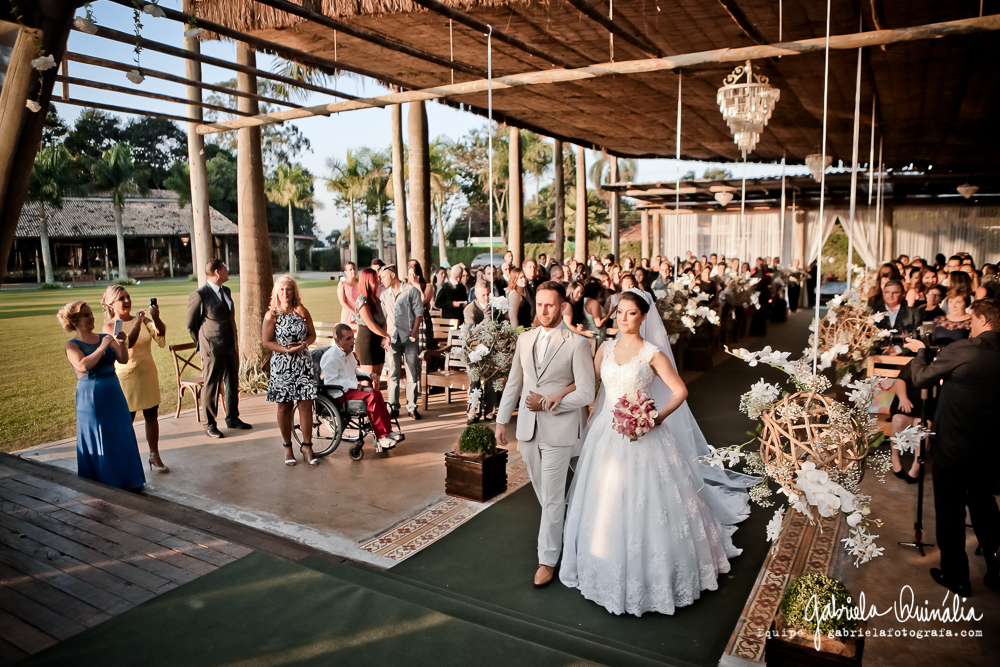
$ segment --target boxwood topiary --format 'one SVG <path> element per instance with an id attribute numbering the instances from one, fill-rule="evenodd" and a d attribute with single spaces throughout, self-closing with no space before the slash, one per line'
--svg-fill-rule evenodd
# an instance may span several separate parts
<path id="1" fill-rule="evenodd" d="M 851 594 L 842 582 L 820 573 L 808 572 L 796 577 L 787 588 L 782 598 L 780 609 L 788 627 L 804 629 L 812 633 L 825 636 L 838 632 L 853 632 L 857 627 L 857 621 L 848 617 L 850 612 L 854 612 Z M 826 615 L 817 627 L 817 622 L 825 608 L 827 611 Z M 830 603 L 835 600 L 835 604 Z"/>
<path id="2" fill-rule="evenodd" d="M 496 449 L 496 439 L 492 429 L 482 424 L 472 424 L 467 426 L 460 436 L 459 443 L 459 448 L 461 452 L 468 454 L 478 454 L 489 455 L 494 453 Z"/>

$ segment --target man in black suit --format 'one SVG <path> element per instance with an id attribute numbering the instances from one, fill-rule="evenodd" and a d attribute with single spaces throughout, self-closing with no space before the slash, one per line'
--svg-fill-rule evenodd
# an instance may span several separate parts
<path id="1" fill-rule="evenodd" d="M 217 404 L 221 383 L 225 383 L 226 424 L 231 429 L 249 429 L 253 427 L 239 419 L 238 360 L 237 331 L 234 304 L 229 288 L 224 286 L 229 277 L 228 268 L 221 259 L 213 259 L 206 264 L 207 283 L 189 295 L 187 327 L 202 357 L 204 384 L 202 395 L 206 419 L 206 434 L 213 438 L 222 438 L 224 434 L 217 428 Z"/>
<path id="2" fill-rule="evenodd" d="M 1000 429 L 1000 412 L 996 408 L 997 397 L 1000 393 L 1000 303 L 995 299 L 983 299 L 972 304 L 970 338 L 954 342 L 943 349 L 934 361 L 928 362 L 925 346 L 917 339 L 907 339 L 906 347 L 918 354 L 900 376 L 909 375 L 914 385 L 922 389 L 942 383 L 934 418 L 935 445 L 931 452 L 933 456 L 933 476 L 937 545 L 940 551 L 940 568 L 931 568 L 931 574 L 935 581 L 963 597 L 970 595 L 969 564 L 966 549 L 966 506 L 986 563 L 985 585 L 1000 590 L 1000 511 L 993 496 L 997 493 L 1000 450 L 996 445 Z"/>
<path id="3" fill-rule="evenodd" d="M 486 312 L 491 311 L 493 319 L 497 321 L 504 319 L 504 314 L 498 310 L 489 309 L 490 295 L 490 285 L 483 280 L 478 280 L 474 289 L 475 299 L 464 309 L 464 325 L 469 328 L 481 323 L 486 319 Z M 499 395 L 494 388 L 492 380 L 483 385 L 477 380 L 471 383 L 470 390 L 483 389 L 479 404 L 474 408 L 470 404 L 467 413 L 467 424 L 476 423 L 483 416 L 490 420 L 499 403 Z"/>
<path id="4" fill-rule="evenodd" d="M 531 309 L 531 318 L 533 322 L 536 314 L 535 295 L 538 286 L 542 281 L 539 277 L 539 268 L 536 260 L 530 258 L 523 261 L 522 269 L 526 279 L 526 283 L 524 289 L 525 297 L 530 305 Z"/>
<path id="5" fill-rule="evenodd" d="M 440 288 L 435 299 L 435 306 L 441 310 L 441 317 L 448 319 L 462 319 L 464 309 L 467 303 L 468 291 L 462 280 L 464 270 L 462 266 L 456 265 L 451 268 L 450 277 Z"/>
<path id="6" fill-rule="evenodd" d="M 897 344 L 901 344 L 903 335 L 908 334 L 919 327 L 920 323 L 916 309 L 910 309 L 903 300 L 904 290 L 901 282 L 894 280 L 890 280 L 883 286 L 882 293 L 884 305 L 878 312 L 882 312 L 886 314 L 876 325 L 883 330 L 895 330 L 895 334 L 885 342 L 885 347 L 891 347 Z"/>

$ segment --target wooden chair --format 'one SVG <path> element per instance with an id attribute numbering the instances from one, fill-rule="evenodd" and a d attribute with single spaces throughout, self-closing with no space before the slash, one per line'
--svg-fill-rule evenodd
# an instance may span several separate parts
<path id="1" fill-rule="evenodd" d="M 868 377 L 876 376 L 888 379 L 894 379 L 899 377 L 903 367 L 910 363 L 913 357 L 903 356 L 877 355 L 872 355 L 868 357 L 867 372 Z M 892 435 L 891 430 L 891 424 L 882 418 L 879 423 L 884 434 L 888 437 Z"/>
<path id="2" fill-rule="evenodd" d="M 177 409 L 174 417 L 179 419 L 184 392 L 190 390 L 195 401 L 196 417 L 200 423 L 200 403 L 201 393 L 204 383 L 204 379 L 201 366 L 194 362 L 199 353 L 194 342 L 184 344 L 170 345 L 168 349 L 171 353 L 175 368 L 175 375 L 177 383 Z M 195 377 L 185 378 L 181 376 L 190 369 L 198 373 Z"/>
<path id="3" fill-rule="evenodd" d="M 445 391 L 446 402 L 450 404 L 451 398 L 451 390 L 456 389 L 469 390 L 470 382 L 463 358 L 463 342 L 459 337 L 458 328 L 447 330 L 447 344 L 435 349 L 428 349 L 421 353 L 422 369 L 423 405 L 425 412 L 427 409 L 430 386 L 443 387 Z M 443 360 L 443 370 L 429 370 L 429 362 L 436 359 Z"/>

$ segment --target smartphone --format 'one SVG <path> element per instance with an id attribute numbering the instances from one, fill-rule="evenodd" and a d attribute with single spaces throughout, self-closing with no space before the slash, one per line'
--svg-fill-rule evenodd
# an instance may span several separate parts
<path id="1" fill-rule="evenodd" d="M 150 298 L 149 303 L 150 307 L 158 306 L 157 305 L 157 297 L 152 297 L 154 298 Z"/>
<path id="2" fill-rule="evenodd" d="M 113 335 L 115 337 L 122 333 L 123 329 L 123 321 L 119 319 L 120 320 L 115 320 L 114 324 Z"/>

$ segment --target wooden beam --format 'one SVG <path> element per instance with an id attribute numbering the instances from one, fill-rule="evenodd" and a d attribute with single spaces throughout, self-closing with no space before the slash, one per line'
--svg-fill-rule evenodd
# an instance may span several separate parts
<path id="1" fill-rule="evenodd" d="M 221 24 L 197 17 L 197 26 L 203 29 L 237 41 L 241 41 L 252 46 L 257 50 L 273 53 L 287 60 L 291 60 L 307 66 L 314 67 L 328 74 L 336 74 L 338 70 L 373 78 L 406 88 L 413 88 L 394 78 L 365 68 L 329 59 L 238 31 Z M 190 14 L 172 9 L 161 5 L 167 19 L 186 24 L 191 18 Z M 135 8 L 132 0 L 110 0 L 129 9 Z"/>
<path id="2" fill-rule="evenodd" d="M 485 70 L 460 61 L 454 61 L 422 50 L 340 21 L 284 0 L 254 0 L 259 3 L 291 14 L 323 26 L 390 50 L 441 66 L 446 69 L 459 71 L 474 76 L 483 77 L 487 75 Z"/>
<path id="3" fill-rule="evenodd" d="M 665 53 L 645 36 L 638 33 L 629 31 L 615 22 L 605 13 L 597 9 L 587 0 L 568 0 L 568 2 L 589 18 L 603 26 L 611 33 L 620 37 L 647 54 L 654 57 L 663 57 Z"/>
<path id="4" fill-rule="evenodd" d="M 55 81 L 69 85 L 80 86 L 152 99 L 184 105 L 192 104 L 188 100 L 181 98 L 143 90 L 138 88 L 121 86 L 67 76 L 58 75 Z M 196 103 L 200 107 L 230 114 L 244 116 L 248 115 L 234 109 L 206 103 Z M 62 98 L 68 97 L 65 86 Z"/>
<path id="5" fill-rule="evenodd" d="M 661 58 L 598 64 L 575 69 L 556 69 L 497 77 L 492 80 L 493 92 L 521 87 L 586 80 L 623 74 L 632 75 L 663 71 L 670 71 L 704 64 L 736 62 L 778 56 L 792 56 L 822 51 L 827 43 L 823 37 L 775 44 L 713 50 Z M 322 105 L 203 125 L 198 128 L 199 133 L 208 134 L 252 126 L 368 108 L 380 108 L 393 104 L 427 100 L 486 92 L 490 83 L 484 79 Z M 1000 30 L 1000 14 L 893 30 L 856 33 L 830 37 L 830 49 L 845 50 Z"/>
<path id="6" fill-rule="evenodd" d="M 507 44 L 555 65 L 566 68 L 572 67 L 571 63 L 548 53 L 543 50 L 487 24 L 463 12 L 448 6 L 436 0 L 411 0 L 412 2 L 469 27 L 481 33 L 491 33 L 493 39 Z M 125 0 L 114 0 L 120 2 Z"/>
<path id="7" fill-rule="evenodd" d="M 180 58 L 197 60 L 198 62 L 257 77 L 264 78 L 300 88 L 333 96 L 348 100 L 358 99 L 358 97 L 309 83 L 298 81 L 289 77 L 209 56 L 195 54 L 183 49 L 104 27 L 98 26 L 95 35 L 102 38 L 132 46 L 137 45 L 149 50 Z"/>
<path id="8" fill-rule="evenodd" d="M 260 95 L 246 93 L 237 89 L 197 81 L 167 73 L 142 67 L 142 75 L 148 78 L 156 78 L 186 86 L 192 86 L 235 97 L 242 97 L 293 108 L 302 108 L 302 106 L 287 101 Z M 135 65 L 122 63 L 88 55 L 69 52 L 65 55 L 66 60 L 124 72 L 128 72 L 135 69 Z"/>
<path id="9" fill-rule="evenodd" d="M 199 121 L 195 119 L 167 114 L 159 112 L 135 109 L 95 102 L 53 96 L 51 101 L 71 105 L 103 110 L 117 113 L 121 113 L 159 118 L 184 123 L 198 123 Z"/>
<path id="10" fill-rule="evenodd" d="M 758 45 L 768 43 L 764 37 L 749 20 L 743 11 L 734 0 L 718 0 L 724 10 L 751 41 Z"/>

